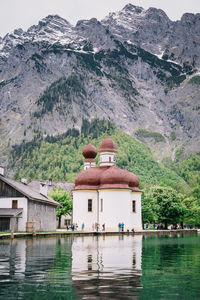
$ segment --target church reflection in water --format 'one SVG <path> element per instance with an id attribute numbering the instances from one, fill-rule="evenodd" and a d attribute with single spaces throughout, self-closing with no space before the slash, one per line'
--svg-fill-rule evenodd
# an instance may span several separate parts
<path id="1" fill-rule="evenodd" d="M 0 241 L 0 299 L 33 299 L 37 300 L 46 299 L 123 299 L 137 299 L 141 290 L 141 285 L 140 281 L 141 273 L 142 236 L 136 235 L 125 236 L 121 234 L 118 236 L 98 236 L 43 238 L 4 240 Z"/>
<path id="2" fill-rule="evenodd" d="M 142 236 L 126 236 L 121 235 L 117 236 L 106 236 L 80 237 L 73 240 L 72 247 L 72 279 L 75 290 L 77 294 L 85 297 L 82 299 L 138 299 L 140 292 L 142 286 L 140 282 L 141 273 L 142 241 Z"/>

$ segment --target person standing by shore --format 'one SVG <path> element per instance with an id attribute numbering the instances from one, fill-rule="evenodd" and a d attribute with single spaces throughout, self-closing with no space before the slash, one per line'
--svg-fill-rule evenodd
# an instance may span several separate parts
<path id="1" fill-rule="evenodd" d="M 83 222 L 82 224 L 82 231 L 84 231 L 84 226 L 85 226 Z"/>

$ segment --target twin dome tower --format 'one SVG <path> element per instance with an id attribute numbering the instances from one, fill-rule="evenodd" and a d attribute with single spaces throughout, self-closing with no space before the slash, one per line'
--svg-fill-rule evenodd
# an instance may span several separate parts
<path id="1" fill-rule="evenodd" d="M 96 167 L 95 159 L 97 155 L 97 150 L 95 146 L 89 144 L 83 148 L 84 164 L 84 170 L 77 175 L 75 181 L 75 187 L 73 191 L 73 222 L 78 224 L 79 229 L 83 223 L 86 230 L 90 231 L 95 228 L 97 224 L 101 227 L 104 224 L 106 231 L 119 231 L 119 223 L 124 223 L 126 230 L 134 228 L 134 230 L 142 230 L 141 217 L 141 192 L 139 189 L 139 182 L 136 175 L 124 169 L 117 168 L 115 159 L 116 149 L 115 143 L 113 141 L 110 137 L 106 137 L 100 144 L 99 148 L 100 156 L 100 166 Z"/>
<path id="2" fill-rule="evenodd" d="M 115 165 L 115 159 L 116 147 L 113 141 L 108 137 L 102 141 L 99 148 L 100 156 L 100 166 L 110 166 Z M 89 144 L 83 148 L 83 152 L 82 153 L 85 158 L 84 167 L 85 165 L 84 169 L 86 169 L 88 165 L 86 164 L 95 162 L 94 159 L 95 157 L 96 159 L 97 151 L 96 147 L 91 144 Z"/>

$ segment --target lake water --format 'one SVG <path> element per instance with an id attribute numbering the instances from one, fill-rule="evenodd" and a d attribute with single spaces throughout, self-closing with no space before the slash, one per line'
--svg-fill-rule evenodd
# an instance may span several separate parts
<path id="1" fill-rule="evenodd" d="M 0 240 L 0 299 L 35 299 L 68 299 L 143 299 L 147 300 L 164 299 L 171 300 L 180 299 L 191 300 L 200 299 L 200 235 L 183 235 L 148 236 L 126 236 L 86 237 L 44 238 L 5 240 Z"/>

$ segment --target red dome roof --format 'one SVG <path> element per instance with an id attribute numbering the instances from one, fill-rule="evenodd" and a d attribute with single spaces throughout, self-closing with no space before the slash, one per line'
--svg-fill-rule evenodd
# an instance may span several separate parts
<path id="1" fill-rule="evenodd" d="M 117 166 L 112 166 L 102 174 L 100 181 L 100 188 L 129 188 L 129 183 L 127 173 L 127 171 L 116 167 Z"/>
<path id="2" fill-rule="evenodd" d="M 130 172 L 127 172 L 127 178 L 129 183 L 129 187 L 134 188 L 134 187 L 138 187 L 139 185 L 139 181 L 136 175 Z"/>
<path id="3" fill-rule="evenodd" d="M 87 159 L 93 159 L 95 158 L 97 154 L 97 150 L 96 147 L 89 143 L 89 144 L 84 147 L 82 151 L 82 153 L 86 160 Z"/>
<path id="4" fill-rule="evenodd" d="M 131 189 L 134 191 L 140 191 L 138 187 L 139 185 L 139 181 L 136 175 L 127 171 L 128 170 L 118 168 L 115 166 L 110 166 L 112 167 L 106 166 L 108 167 L 91 167 L 86 170 L 81 171 L 76 177 L 75 182 L 75 190 L 78 189 L 93 189 L 116 188 L 120 188 Z"/>
<path id="5" fill-rule="evenodd" d="M 99 150 L 99 152 L 116 152 L 116 146 L 113 140 L 108 136 L 100 143 Z"/>
<path id="6" fill-rule="evenodd" d="M 75 189 L 98 189 L 98 188 L 100 184 L 100 180 L 101 174 L 108 168 L 102 167 L 104 168 L 95 167 L 91 167 L 86 170 L 81 171 L 76 177 L 75 180 Z"/>

